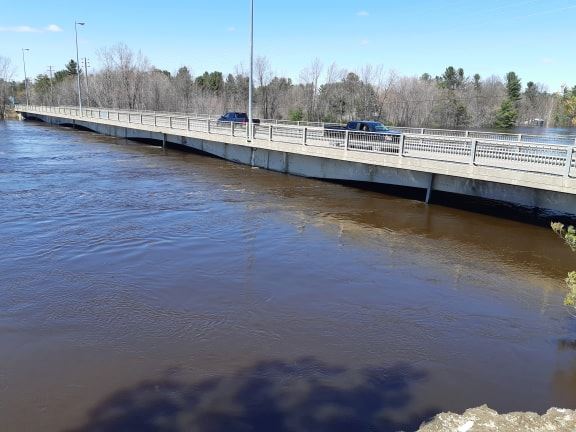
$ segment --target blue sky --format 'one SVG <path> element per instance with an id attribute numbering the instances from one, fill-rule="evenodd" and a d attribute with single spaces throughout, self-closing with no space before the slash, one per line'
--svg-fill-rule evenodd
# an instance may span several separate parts
<path id="1" fill-rule="evenodd" d="M 484 78 L 493 74 L 501 76 L 512 70 L 518 73 L 524 84 L 530 80 L 545 84 L 553 92 L 563 84 L 576 85 L 576 0 L 448 0 L 426 1 L 351 0 L 347 1 L 297 0 L 286 2 L 255 0 L 255 54 L 268 57 L 276 73 L 298 80 L 299 72 L 318 57 L 326 66 L 333 62 L 352 71 L 366 64 L 381 65 L 402 75 L 441 74 L 447 66 L 463 67 L 467 76 L 478 72 Z M 174 0 L 162 2 L 119 0 L 79 1 L 53 0 L 49 2 L 3 2 L 0 18 L 0 56 L 10 57 L 16 67 L 16 78 L 23 79 L 21 48 L 27 48 L 27 73 L 31 76 L 46 72 L 49 64 L 61 70 L 68 59 L 75 58 L 74 21 L 85 21 L 87 25 L 79 29 L 80 57 L 89 57 L 92 67 L 98 68 L 97 50 L 122 41 L 135 51 L 141 50 L 155 67 L 172 71 L 185 64 L 197 75 L 207 70 L 234 71 L 235 65 L 248 63 L 248 22 L 249 0 L 185 1 Z"/>

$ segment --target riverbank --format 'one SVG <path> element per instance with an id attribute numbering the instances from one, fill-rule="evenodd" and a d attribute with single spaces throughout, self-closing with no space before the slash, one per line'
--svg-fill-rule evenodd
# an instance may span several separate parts
<path id="1" fill-rule="evenodd" d="M 16 111 L 8 109 L 5 113 L 5 119 L 18 119 L 18 115 L 16 112 Z"/>
<path id="2" fill-rule="evenodd" d="M 525 432 L 556 431 L 576 431 L 576 411 L 567 409 L 551 408 L 541 416 L 532 412 L 513 412 L 506 414 L 501 414 L 485 405 L 483 406 L 466 410 L 462 415 L 449 412 L 439 414 L 430 422 L 422 426 L 418 432 L 444 432 L 448 431 L 467 432 L 487 432 L 491 431 L 506 432 L 516 432 L 521 430 Z"/>

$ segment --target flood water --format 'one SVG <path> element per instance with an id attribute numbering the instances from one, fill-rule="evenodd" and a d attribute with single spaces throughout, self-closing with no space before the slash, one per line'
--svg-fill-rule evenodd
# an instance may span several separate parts
<path id="1" fill-rule="evenodd" d="M 576 267 L 576 258 L 549 229 L 324 182 L 253 169 L 214 158 L 29 122 L 2 122 L 0 130 L 0 431 L 379 431 L 412 430 L 441 410 L 459 411 L 486 403 L 497 411 L 528 410 L 542 412 L 553 406 L 576 408 L 576 319 L 562 304 L 565 274 Z"/>

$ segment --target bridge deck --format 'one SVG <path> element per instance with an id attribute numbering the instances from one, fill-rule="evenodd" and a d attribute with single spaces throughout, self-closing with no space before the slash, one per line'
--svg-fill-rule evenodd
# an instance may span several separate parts
<path id="1" fill-rule="evenodd" d="M 417 129 L 413 131 L 404 131 L 400 137 L 390 137 L 364 132 L 329 131 L 319 126 L 300 126 L 272 123 L 254 124 L 253 141 L 247 142 L 247 129 L 245 125 L 220 122 L 205 116 L 104 109 L 83 109 L 82 113 L 75 107 L 18 106 L 16 111 L 30 115 L 39 115 L 69 120 L 158 133 L 237 145 L 358 163 L 507 184 L 576 195 L 576 146 L 564 144 L 550 144 L 551 137 L 543 137 L 540 143 L 536 135 L 525 135 L 526 139 L 510 140 L 511 135 L 480 132 L 450 131 Z"/>

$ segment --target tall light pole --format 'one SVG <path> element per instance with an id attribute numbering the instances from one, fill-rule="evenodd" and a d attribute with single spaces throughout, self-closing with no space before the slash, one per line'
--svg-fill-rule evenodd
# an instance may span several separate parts
<path id="1" fill-rule="evenodd" d="M 253 125 L 252 103 L 253 81 L 253 34 L 254 12 L 254 0 L 250 0 L 250 64 L 249 87 L 248 114 L 248 130 L 247 137 L 248 141 L 252 141 Z"/>
<path id="2" fill-rule="evenodd" d="M 25 86 L 26 104 L 28 107 L 29 103 L 29 96 L 27 78 L 26 69 L 25 56 L 25 52 L 30 50 L 27 48 L 22 48 L 23 67 L 24 69 Z"/>
<path id="3" fill-rule="evenodd" d="M 79 61 L 78 42 L 78 37 L 77 26 L 80 25 L 84 26 L 86 24 L 83 22 L 75 22 L 75 40 L 76 44 L 77 70 L 77 82 L 78 98 L 78 102 L 80 113 L 81 116 L 82 114 L 82 104 L 81 95 L 80 74 L 80 65 Z"/>

